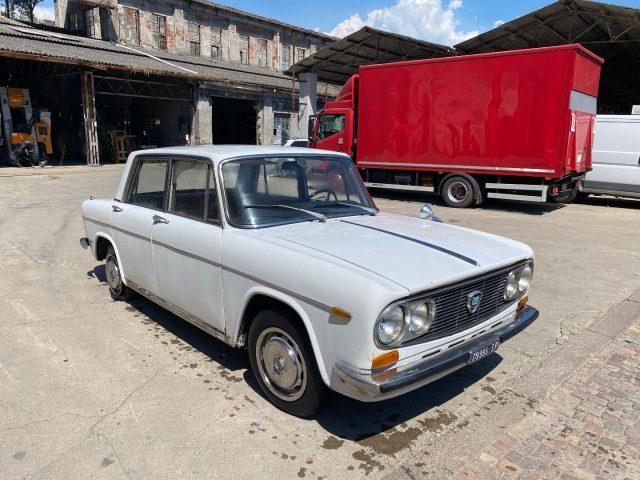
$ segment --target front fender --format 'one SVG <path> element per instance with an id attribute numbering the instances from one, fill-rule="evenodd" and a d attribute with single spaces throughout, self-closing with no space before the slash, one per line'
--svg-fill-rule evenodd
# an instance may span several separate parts
<path id="1" fill-rule="evenodd" d="M 231 332 L 231 343 L 236 344 L 238 340 L 242 326 L 242 321 L 248 305 L 253 298 L 258 295 L 269 297 L 281 302 L 294 310 L 298 315 L 303 323 L 310 341 L 319 371 L 324 382 L 329 386 L 330 378 L 329 372 L 331 371 L 332 366 L 326 365 L 313 324 L 312 317 L 318 322 L 326 322 L 330 316 L 329 312 L 322 309 L 316 306 L 305 304 L 300 300 L 285 293 L 263 285 L 257 285 L 248 289 L 245 294 L 242 303 L 243 306 L 233 324 L 233 328 Z"/>

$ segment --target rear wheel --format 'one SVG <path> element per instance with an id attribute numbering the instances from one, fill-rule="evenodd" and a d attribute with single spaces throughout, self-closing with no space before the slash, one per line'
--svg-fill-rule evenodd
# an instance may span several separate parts
<path id="1" fill-rule="evenodd" d="M 291 314 L 284 310 L 268 309 L 258 313 L 250 327 L 248 345 L 252 370 L 260 387 L 271 402 L 284 412 L 300 417 L 312 416 L 318 409 L 326 389 L 317 367 L 311 346 L 305 333 L 297 324 L 288 318 Z"/>
<path id="2" fill-rule="evenodd" d="M 577 187 L 569 192 L 563 193 L 559 195 L 552 197 L 552 201 L 556 203 L 569 204 L 575 201 L 578 195 L 579 191 Z"/>
<path id="3" fill-rule="evenodd" d="M 112 299 L 118 301 L 127 299 L 130 295 L 130 291 L 123 282 L 118 261 L 114 250 L 112 246 L 109 246 L 105 260 L 105 272 L 107 281 Z"/>
<path id="4" fill-rule="evenodd" d="M 474 186 L 470 180 L 461 176 L 454 176 L 446 180 L 442 188 L 442 195 L 445 202 L 448 206 L 456 208 L 468 208 L 474 201 L 475 195 Z"/>

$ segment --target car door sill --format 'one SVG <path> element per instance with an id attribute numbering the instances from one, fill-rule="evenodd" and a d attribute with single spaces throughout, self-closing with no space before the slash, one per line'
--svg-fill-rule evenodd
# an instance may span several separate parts
<path id="1" fill-rule="evenodd" d="M 223 331 L 216 328 L 197 317 L 183 310 L 140 286 L 134 282 L 126 278 L 126 285 L 137 293 L 143 296 L 167 310 L 220 340 L 230 345 L 231 343 Z"/>

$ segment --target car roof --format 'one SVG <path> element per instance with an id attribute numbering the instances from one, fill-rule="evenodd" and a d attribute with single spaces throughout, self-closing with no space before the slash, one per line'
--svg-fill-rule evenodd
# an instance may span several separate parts
<path id="1" fill-rule="evenodd" d="M 345 156 L 347 155 L 339 152 L 300 147 L 270 146 L 240 145 L 203 145 L 199 146 L 192 146 L 170 147 L 147 150 L 134 151 L 132 157 L 146 154 L 155 155 L 175 155 L 208 157 L 216 163 L 232 158 L 248 156 L 276 156 L 327 155 L 336 155 Z"/>

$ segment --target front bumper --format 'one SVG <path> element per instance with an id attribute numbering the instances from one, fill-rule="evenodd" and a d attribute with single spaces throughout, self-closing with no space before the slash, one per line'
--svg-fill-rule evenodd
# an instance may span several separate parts
<path id="1" fill-rule="evenodd" d="M 522 331 L 538 318 L 539 313 L 534 307 L 526 306 L 516 314 L 515 321 L 500 329 L 495 330 L 452 348 L 436 357 L 417 364 L 413 364 L 398 372 L 390 378 L 384 380 L 384 375 L 377 374 L 370 371 L 356 370 L 342 364 L 336 364 L 333 371 L 337 377 L 349 390 L 354 391 L 355 396 L 365 401 L 375 401 L 393 397 L 421 387 L 467 365 L 469 356 L 471 352 L 484 346 L 490 345 L 497 341 L 502 343 Z"/>
<path id="2" fill-rule="evenodd" d="M 86 249 L 90 247 L 90 240 L 86 237 L 82 237 L 79 242 L 82 247 L 82 248 Z"/>

